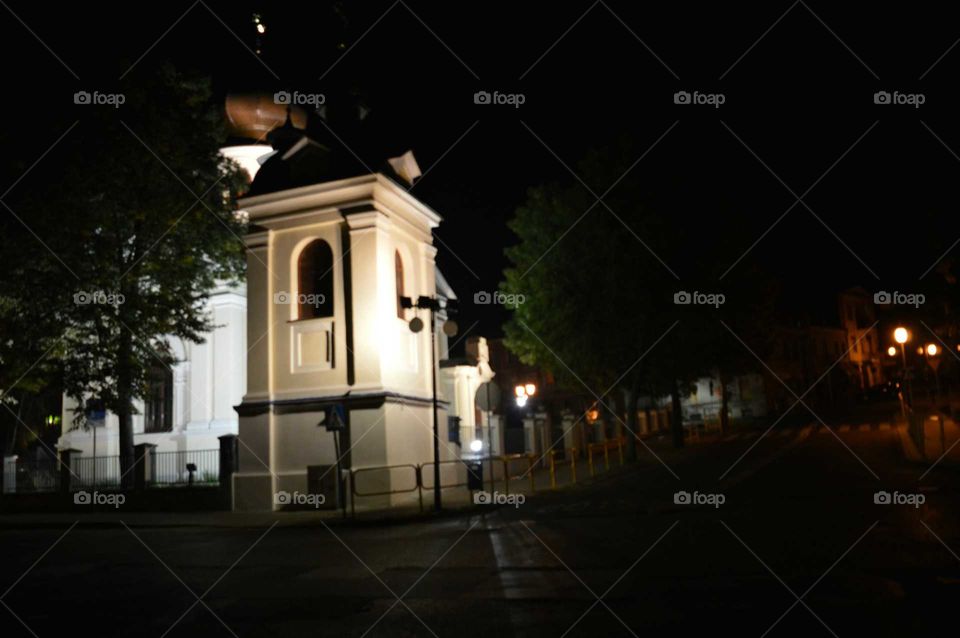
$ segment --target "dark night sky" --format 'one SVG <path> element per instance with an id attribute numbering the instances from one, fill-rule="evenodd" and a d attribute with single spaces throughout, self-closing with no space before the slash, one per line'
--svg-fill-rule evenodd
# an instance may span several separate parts
<path id="1" fill-rule="evenodd" d="M 613 2 L 595 5 L 528 73 L 528 69 L 590 6 L 589 2 L 408 3 L 430 30 L 402 4 L 382 2 L 339 8 L 332 3 L 210 3 L 191 6 L 189 2 L 154 3 L 151 7 L 82 5 L 51 8 L 39 3 L 11 2 L 9 7 L 79 78 L 74 77 L 17 19 L 7 15 L 2 43 L 6 61 L 6 122 L 25 157 L 38 157 L 84 110 L 72 104 L 72 94 L 80 89 L 109 91 L 132 62 L 151 49 L 131 73 L 149 73 L 152 64 L 166 57 L 213 75 L 217 91 L 285 89 L 324 93 L 333 105 L 358 89 L 373 109 L 369 131 L 343 131 L 347 146 L 381 145 L 390 151 L 412 147 L 427 175 L 414 192 L 444 216 L 438 262 L 462 299 L 496 287 L 504 262 L 501 249 L 512 239 L 505 226 L 528 186 L 547 180 L 573 180 L 561 162 L 525 128 L 524 122 L 566 163 L 573 167 L 586 150 L 628 136 L 644 149 L 678 119 L 679 123 L 628 177 L 654 185 L 682 180 L 679 187 L 658 189 L 656 199 L 667 214 L 688 217 L 692 226 L 717 212 L 716 200 L 731 201 L 742 237 L 728 248 L 731 265 L 796 199 L 724 126 L 724 122 L 799 196 L 875 123 L 879 122 L 804 198 L 823 223 L 798 204 L 747 257 L 776 272 L 798 299 L 857 283 L 871 289 L 914 289 L 921 274 L 960 237 L 955 195 L 960 162 L 943 144 L 960 152 L 954 80 L 960 67 L 960 47 L 920 78 L 960 36 L 947 6 L 878 8 L 874 3 L 808 5 L 796 4 L 750 52 L 746 50 L 792 6 L 788 2 L 757 5 L 759 10 L 715 4 Z M 673 104 L 674 91 L 723 92 L 727 103 L 718 109 Z M 874 91 L 923 92 L 927 102 L 920 108 L 873 105 Z M 475 90 L 524 93 L 527 101 L 521 108 L 472 104 Z M 464 324 L 480 319 L 483 332 L 494 334 L 502 317 L 497 310 L 464 304 Z M 262 64 L 241 42 L 254 47 L 253 12 L 260 12 L 267 27 Z M 377 23 L 344 58 L 336 43 L 350 45 Z M 676 264 L 681 280 L 700 276 Z"/>

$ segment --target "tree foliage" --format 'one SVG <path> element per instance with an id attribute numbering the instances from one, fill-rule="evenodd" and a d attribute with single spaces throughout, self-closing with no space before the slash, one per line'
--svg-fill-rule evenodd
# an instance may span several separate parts
<path id="1" fill-rule="evenodd" d="M 117 90 L 126 98 L 119 108 L 103 105 L 79 106 L 79 121 L 16 189 L 11 208 L 23 223 L 5 220 L 4 264 L 9 268 L 4 298 L 4 339 L 25 361 L 53 342 L 66 393 L 81 402 L 92 396 L 120 417 L 120 440 L 123 464 L 132 457 L 132 421 L 135 400 L 144 397 L 153 368 L 172 364 L 169 337 L 198 342 L 213 326 L 203 307 L 217 282 L 236 280 L 242 273 L 244 228 L 233 212 L 233 202 L 246 177 L 234 163 L 225 160 L 217 153 L 226 135 L 208 80 L 179 73 L 167 64 L 151 72 L 141 69 Z M 23 341 L 18 335 L 35 321 L 38 333 Z"/>
<path id="2" fill-rule="evenodd" d="M 684 395 L 693 379 L 719 370 L 724 378 L 757 367 L 756 359 L 740 340 L 761 352 L 773 294 L 767 276 L 746 263 L 729 279 L 719 277 L 736 256 L 729 250 L 740 230 L 719 193 L 694 186 L 682 176 L 644 175 L 638 167 L 630 168 L 639 154 L 633 145 L 626 143 L 590 152 L 575 169 L 582 182 L 546 184 L 532 188 L 509 226 L 520 241 L 505 251 L 513 266 L 505 271 L 504 290 L 525 295 L 525 303 L 516 308 L 505 329 L 507 346 L 526 363 L 546 368 L 569 387 L 606 400 L 623 395 L 619 414 L 626 414 L 626 426 L 634 433 L 637 401 L 640 396 Z M 727 301 L 719 307 L 675 304 L 674 295 L 683 292 L 723 293 Z"/>

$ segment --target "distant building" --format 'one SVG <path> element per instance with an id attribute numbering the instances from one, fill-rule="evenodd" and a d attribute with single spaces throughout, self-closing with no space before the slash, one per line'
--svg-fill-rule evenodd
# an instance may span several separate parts
<path id="1" fill-rule="evenodd" d="M 757 373 L 737 375 L 726 385 L 728 415 L 733 420 L 748 421 L 767 415 L 767 407 L 766 394 L 763 375 Z M 692 391 L 681 399 L 685 424 L 718 423 L 722 406 L 722 386 L 717 375 L 701 377 L 693 384 Z"/>
<path id="2" fill-rule="evenodd" d="M 846 364 L 850 369 L 850 373 L 856 375 L 861 390 L 865 390 L 883 382 L 883 367 L 877 327 L 877 315 L 872 296 L 864 288 L 857 287 L 846 290 L 839 295 L 839 309 L 842 328 L 845 332 L 849 355 Z"/>
<path id="3" fill-rule="evenodd" d="M 774 374 L 766 373 L 767 380 L 766 387 L 768 402 L 775 412 L 781 412 L 796 401 L 796 396 L 805 396 L 804 402 L 811 406 L 829 407 L 847 402 L 885 381 L 885 374 L 879 344 L 879 332 L 876 325 L 876 309 L 871 295 L 863 288 L 855 287 L 843 291 L 837 295 L 833 311 L 827 310 L 819 316 L 806 317 L 792 325 L 777 327 L 775 334 L 774 347 L 768 363 Z M 792 389 L 792 393 L 782 386 L 784 382 Z"/>

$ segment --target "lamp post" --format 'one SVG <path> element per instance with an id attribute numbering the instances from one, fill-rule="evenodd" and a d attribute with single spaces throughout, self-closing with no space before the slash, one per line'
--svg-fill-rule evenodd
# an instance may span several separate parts
<path id="1" fill-rule="evenodd" d="M 933 343 L 928 343 L 925 349 L 927 362 L 934 372 L 935 380 L 935 388 L 933 401 L 934 405 L 934 410 L 937 414 L 937 418 L 940 426 L 940 434 L 942 451 L 946 452 L 945 439 L 945 430 L 942 416 L 938 413 L 938 407 L 940 388 L 938 370 L 940 361 L 939 356 L 939 349 L 937 345 Z"/>
<path id="2" fill-rule="evenodd" d="M 528 400 L 536 394 L 537 388 L 534 383 L 528 383 L 515 386 L 515 396 L 516 404 L 521 411 L 521 418 L 523 413 L 523 408 L 528 404 Z M 536 440 L 537 436 L 536 427 L 536 420 L 534 417 L 532 428 L 532 435 L 533 439 L 532 444 L 534 451 L 536 448 Z M 540 438 L 543 439 L 542 433 Z"/>
<path id="3" fill-rule="evenodd" d="M 907 417 L 905 404 L 903 382 L 897 385 L 900 387 L 900 391 L 898 393 L 898 397 L 901 404 L 901 409 L 902 415 L 905 421 Z M 897 349 L 894 345 L 887 348 L 887 353 L 889 357 L 893 358 L 897 356 Z"/>
<path id="4" fill-rule="evenodd" d="M 928 343 L 925 349 L 926 355 L 926 360 L 928 364 L 934 372 L 935 380 L 934 405 L 935 407 L 938 405 L 940 390 L 939 375 L 938 370 L 940 362 L 939 353 L 940 355 L 940 349 L 935 343 Z"/>
<path id="5" fill-rule="evenodd" d="M 901 350 L 904 378 L 904 382 L 910 407 L 913 408 L 912 384 L 909 379 L 905 351 L 907 341 L 909 341 L 909 333 L 905 327 L 897 327 L 894 331 L 894 340 L 901 345 Z"/>
<path id="6" fill-rule="evenodd" d="M 432 399 L 433 429 L 433 454 L 434 504 L 436 512 L 442 510 L 439 462 L 439 436 L 437 382 L 437 362 L 435 320 L 435 314 L 442 309 L 439 298 L 424 296 L 419 296 L 415 304 L 410 297 L 401 296 L 400 301 L 401 307 L 406 309 L 410 308 L 427 310 L 429 315 L 431 350 Z M 409 323 L 410 330 L 415 333 L 419 332 L 424 328 L 423 321 L 415 316 Z M 451 320 L 444 323 L 444 333 L 448 336 L 454 336 L 457 332 L 457 324 Z"/>

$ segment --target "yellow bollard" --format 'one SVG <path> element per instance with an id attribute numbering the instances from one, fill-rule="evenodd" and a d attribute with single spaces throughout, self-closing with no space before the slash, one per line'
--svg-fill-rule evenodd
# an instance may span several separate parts
<path id="1" fill-rule="evenodd" d="M 550 463 L 549 467 L 550 475 L 551 489 L 556 489 L 557 486 L 556 481 L 556 477 L 555 458 L 556 450 L 550 450 Z"/>

